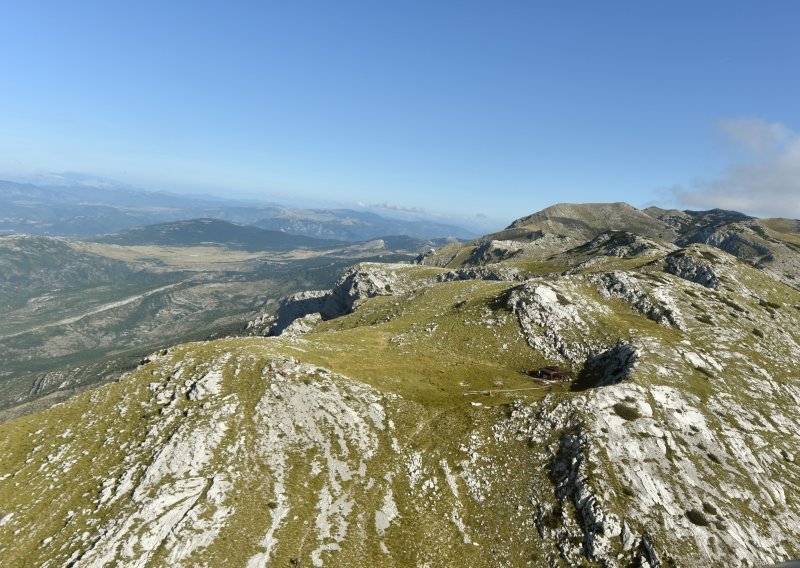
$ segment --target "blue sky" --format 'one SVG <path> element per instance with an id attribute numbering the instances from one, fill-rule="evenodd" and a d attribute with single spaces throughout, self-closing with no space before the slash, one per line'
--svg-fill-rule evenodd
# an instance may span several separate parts
<path id="1" fill-rule="evenodd" d="M 655 2 L 410 2 L 37 2 L 5 2 L 0 9 L 0 173 L 8 175 L 82 170 L 149 189 L 274 199 L 288 196 L 338 203 L 388 204 L 471 218 L 479 214 L 505 222 L 557 202 L 617 201 L 696 208 L 735 206 L 750 213 L 800 217 L 800 37 L 800 2 Z"/>

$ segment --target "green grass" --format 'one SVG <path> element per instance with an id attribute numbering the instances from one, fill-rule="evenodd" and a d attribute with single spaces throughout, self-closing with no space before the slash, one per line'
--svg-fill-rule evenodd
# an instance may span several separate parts
<path id="1" fill-rule="evenodd" d="M 445 283 L 415 295 L 412 300 L 390 297 L 379 297 L 368 300 L 356 313 L 319 325 L 315 333 L 303 338 L 315 347 L 310 352 L 305 342 L 296 350 L 318 364 L 331 368 L 379 388 L 398 393 L 412 400 L 442 404 L 466 404 L 463 390 L 499 390 L 535 386 L 522 372 L 539 363 L 518 332 L 516 320 L 502 308 L 496 313 L 496 303 L 501 303 L 511 284 L 469 281 Z M 490 404 L 502 404 L 511 399 L 501 396 L 491 397 Z M 457 308 L 454 300 L 464 297 L 466 302 Z M 539 398 L 538 390 L 524 396 Z"/>
<path id="2" fill-rule="evenodd" d="M 615 413 L 622 418 L 628 421 L 632 421 L 637 419 L 641 417 L 641 414 L 637 408 L 627 405 L 623 403 L 616 403 L 613 407 Z"/>
<path id="3" fill-rule="evenodd" d="M 501 390 L 537 386 L 523 371 L 550 363 L 528 345 L 506 304 L 516 282 L 456 281 L 420 288 L 398 297 L 377 297 L 364 301 L 355 313 L 320 324 L 312 333 L 296 338 L 237 338 L 176 346 L 165 361 L 142 366 L 123 381 L 89 392 L 49 411 L 0 425 L 0 464 L 17 476 L 0 481 L 0 510 L 24 511 L 28 531 L 15 535 L 0 528 L 0 554 L 14 565 L 39 565 L 54 551 L 66 558 L 77 548 L 73 535 L 98 530 L 94 522 L 128 514 L 133 506 L 129 500 L 96 510 L 100 479 L 120 476 L 127 456 L 136 456 L 139 476 L 157 448 L 182 426 L 193 428 L 205 423 L 228 396 L 239 403 L 223 442 L 215 452 L 213 473 L 240 472 L 228 504 L 236 511 L 212 546 L 197 553 L 195 563 L 243 565 L 256 551 L 275 511 L 274 475 L 256 449 L 268 432 L 255 409 L 269 396 L 278 404 L 289 402 L 272 394 L 264 370 L 275 360 L 290 356 L 345 376 L 327 380 L 322 373 L 295 379 L 322 393 L 340 391 L 355 409 L 366 384 L 394 422 L 394 428 L 376 432 L 375 456 L 365 463 L 369 483 L 340 478 L 363 517 L 351 516 L 348 537 L 338 555 L 322 558 L 345 565 L 389 563 L 372 532 L 372 511 L 381 506 L 385 488 L 391 486 L 400 515 L 383 537 L 395 565 L 417 565 L 430 558 L 436 565 L 517 566 L 551 551 L 528 522 L 540 513 L 529 500 L 552 505 L 554 488 L 548 476 L 551 453 L 565 431 L 556 426 L 536 442 L 518 430 L 504 438 L 495 432 L 510 419 L 514 401 L 544 410 L 593 392 L 568 392 L 564 387 L 507 393 Z M 578 275 L 545 282 L 554 287 L 559 307 L 576 309 L 588 325 L 563 329 L 565 342 L 607 349 L 622 338 L 643 346 L 644 354 L 627 384 L 603 392 L 612 394 L 634 385 L 646 393 L 663 385 L 677 390 L 702 413 L 712 432 L 744 427 L 735 418 L 712 410 L 724 394 L 746 409 L 763 409 L 763 393 L 747 391 L 747 380 L 756 364 L 782 381 L 793 381 L 772 359 L 789 357 L 790 342 L 775 341 L 767 348 L 755 340 L 751 315 L 733 318 L 728 310 L 716 316 L 716 326 L 694 324 L 690 300 L 712 305 L 719 293 L 697 287 L 692 294 L 674 293 L 675 303 L 688 322 L 685 330 L 660 326 L 621 300 L 604 298 L 587 278 Z M 314 547 L 318 497 L 326 477 L 313 475 L 310 463 L 325 452 L 317 446 L 290 448 L 286 453 L 287 477 L 292 513 L 284 523 L 272 563 L 281 566 L 298 557 L 305 566 Z M 595 440 L 587 482 L 604 496 L 602 509 L 628 521 L 637 532 L 648 528 L 659 542 L 670 542 L 657 523 L 658 510 L 639 525 L 627 516 L 637 505 L 637 494 L 624 484 L 627 463 L 611 463 L 601 441 Z M 688 431 L 673 444 L 664 437 L 667 467 L 678 474 L 685 459 L 694 463 L 703 483 L 721 480 L 756 496 L 761 489 L 722 451 L 702 448 Z M 223 392 L 205 407 L 181 397 L 172 416 L 153 403 L 149 383 L 181 383 L 172 377 L 172 366 L 184 360 L 185 376 L 196 377 L 224 354 L 230 355 Z M 631 443 L 653 439 L 651 426 L 667 428 L 666 412 L 650 397 L 652 419 L 622 396 L 604 410 L 622 417 Z M 686 511 L 687 521 L 713 530 L 710 517 L 730 518 L 731 513 L 754 516 L 747 503 L 733 498 Z M 411 488 L 403 470 L 411 452 L 420 452 L 428 479 L 437 479 L 439 490 L 420 498 L 420 488 Z M 795 452 L 765 411 L 755 428 L 771 447 Z M 719 373 L 687 364 L 678 351 L 715 355 L 725 369 Z M 486 500 L 472 499 L 461 473 L 486 471 Z M 77 458 L 73 471 L 51 477 L 56 470 L 44 458 L 68 444 L 69 450 L 59 461 Z M 668 284 L 685 291 L 689 285 L 672 276 L 637 278 L 645 291 Z M 396 269 L 417 284 L 436 276 L 442 269 L 410 266 Z M 744 293 L 726 291 L 726 298 L 751 313 L 757 301 Z M 767 301 L 795 305 L 799 295 L 776 286 Z M 778 310 L 788 334 L 797 339 L 794 310 Z M 694 542 L 681 542 L 672 551 L 680 559 L 698 554 Z M 451 516 L 455 510 L 477 545 L 466 545 Z M 588 429 L 593 418 L 578 406 L 569 419 Z M 446 483 L 445 470 L 455 474 L 459 498 L 455 499 Z M 345 461 L 352 470 L 359 466 L 357 453 L 351 447 Z M 782 458 L 783 474 L 794 479 L 794 465 Z M 58 536 L 48 548 L 40 547 L 41 539 L 50 534 Z M 162 549 L 152 562 L 166 564 L 167 549 Z M 772 396 L 782 413 L 789 399 Z M 758 272 L 743 272 L 742 280 L 762 277 Z M 80 436 L 58 438 L 69 427 Z M 796 502 L 800 497 L 789 489 L 786 502 Z M 775 519 L 762 511 L 764 528 Z M 65 518 L 67 510 L 79 511 L 73 520 Z M 325 424 L 327 434 L 335 441 L 337 433 Z M 556 514 L 549 519 L 558 527 L 561 517 Z M 465 395 L 466 390 L 494 393 Z M 170 419 L 170 428 L 156 429 Z"/>

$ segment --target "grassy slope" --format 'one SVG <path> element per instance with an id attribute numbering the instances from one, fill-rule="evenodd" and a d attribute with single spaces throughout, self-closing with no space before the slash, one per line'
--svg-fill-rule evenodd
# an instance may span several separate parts
<path id="1" fill-rule="evenodd" d="M 515 321 L 504 315 L 502 320 L 489 317 L 509 283 L 453 282 L 426 291 L 414 299 L 374 298 L 355 314 L 323 324 L 319 332 L 298 340 L 244 339 L 187 345 L 170 353 L 172 360 L 208 361 L 224 353 L 235 353 L 250 363 L 229 386 L 252 409 L 264 393 L 265 384 L 259 379 L 261 370 L 277 357 L 292 356 L 316 363 L 403 398 L 394 415 L 398 432 L 413 433 L 402 445 L 455 463 L 464 458 L 459 448 L 475 432 L 486 432 L 512 397 L 463 396 L 462 390 L 530 387 L 533 383 L 519 372 L 533 363 Z M 42 456 L 58 451 L 62 439 L 57 437 L 69 422 L 84 422 L 79 444 L 69 454 L 79 456 L 83 449 L 102 445 L 111 423 L 115 432 L 113 446 L 136 446 L 159 416 L 148 404 L 147 383 L 153 380 L 152 371 L 163 377 L 165 372 L 144 367 L 123 381 L 84 395 L 38 416 L 22 418 L 4 426 L 1 453 L 5 471 L 16 471 L 29 456 L 31 437 L 48 441 L 35 454 Z M 3 482 L 0 497 L 6 511 L 29 499 L 14 489 L 33 477 L 38 498 L 28 510 L 34 516 L 53 509 L 50 496 L 59 493 L 57 510 L 88 510 L 83 523 L 89 523 L 98 488 L 86 491 L 93 484 L 76 478 L 103 477 L 120 463 L 123 456 L 115 454 L 98 459 L 84 459 L 60 476 L 59 487 L 71 488 L 66 492 L 41 480 L 37 472 L 22 467 L 14 479 Z M 394 492 L 404 519 L 386 542 L 397 555 L 398 566 L 418 555 L 438 555 L 441 542 L 462 540 L 450 521 L 443 524 L 432 511 L 424 511 L 399 488 Z M 269 497 L 259 493 L 257 486 L 237 494 L 236 505 L 242 515 L 208 552 L 210 558 L 243 559 L 256 551 L 251 546 L 238 550 L 236 534 L 252 536 L 266 530 L 251 523 L 266 511 Z M 58 543 L 52 542 L 47 549 L 37 549 L 36 544 L 67 521 L 73 533 L 82 529 L 81 521 L 60 520 L 39 526 L 12 546 L 15 551 L 29 550 L 33 555 L 8 557 L 21 562 L 45 560 Z M 473 565 L 491 565 L 484 550 L 452 544 L 452 553 L 473 558 Z M 510 519 L 498 523 L 502 515 L 484 521 L 486 531 L 502 530 L 508 537 L 515 527 Z M 509 478 L 506 491 L 510 500 L 525 491 L 525 480 Z M 251 424 L 241 423 L 236 435 L 253 440 L 262 434 Z M 539 399 L 545 392 L 535 390 L 515 394 L 512 398 Z M 393 458 L 389 447 L 372 462 L 390 464 Z M 130 409 L 124 418 L 102 410 L 119 406 Z M 486 511 L 466 509 L 465 519 L 486 517 Z M 469 403 L 477 400 L 499 409 L 478 411 Z M 525 452 L 518 456 L 507 455 L 503 458 L 524 466 Z M 308 516 L 313 516 L 313 503 L 296 506 Z M 497 319 L 490 329 L 479 323 L 482 319 Z M 531 543 L 515 554 L 532 554 Z M 11 541 L 5 541 L 0 552 L 11 550 Z M 427 526 L 414 520 L 419 514 L 428 521 Z M 365 551 L 353 549 L 349 553 L 360 558 Z M 421 551 L 409 546 L 409 540 L 420 543 Z M 234 457 L 243 466 L 246 454 Z M 447 431 L 448 443 L 442 444 L 442 432 Z M 436 512 L 444 514 L 448 506 L 442 504 Z M 442 540 L 439 531 L 447 532 L 451 538 Z M 277 559 L 289 556 L 278 550 Z M 109 517 L 117 511 L 103 511 Z M 415 333 L 423 328 L 431 332 Z"/>
<path id="2" fill-rule="evenodd" d="M 167 417 L 191 409 L 190 417 L 175 420 L 172 429 L 205 423 L 227 394 L 240 405 L 213 463 L 213 470 L 248 472 L 236 481 L 228 504 L 236 511 L 211 545 L 195 558 L 213 565 L 239 565 L 259 550 L 254 541 L 267 530 L 273 509 L 272 475 L 250 446 L 269 433 L 253 417 L 261 400 L 272 395 L 262 373 L 277 359 L 292 357 L 327 368 L 376 389 L 394 423 L 401 453 L 391 447 L 388 433 L 379 434 L 378 452 L 368 465 L 368 476 L 379 480 L 391 471 L 402 470 L 407 456 L 420 451 L 429 475 L 446 488 L 445 462 L 460 476 L 474 468 L 463 450 L 481 439 L 483 465 L 491 482 L 485 502 L 472 498 L 459 476 L 460 500 L 443 491 L 423 499 L 399 475 L 390 483 L 401 515 L 382 539 L 392 555 L 382 553 L 368 518 L 353 523 L 350 534 L 366 536 L 347 539 L 335 561 L 343 566 L 357 561 L 400 566 L 430 561 L 437 565 L 493 566 L 535 564 L 550 554 L 534 536 L 528 492 L 546 497 L 553 492 L 547 477 L 548 450 L 512 438 L 500 444 L 491 429 L 508 418 L 510 401 L 537 404 L 547 390 L 464 396 L 464 390 L 499 390 L 533 386 L 520 371 L 548 362 L 528 347 L 515 320 L 504 307 L 512 283 L 468 281 L 439 284 L 404 297 L 379 297 L 368 300 L 354 314 L 321 324 L 314 333 L 295 339 L 233 339 L 181 346 L 170 353 L 169 360 L 142 367 L 120 382 L 99 389 L 43 413 L 0 426 L 0 515 L 16 510 L 15 521 L 0 529 L 0 556 L 15 565 L 38 564 L 48 559 L 69 557 L 73 550 L 86 549 L 105 520 L 124 513 L 131 505 L 123 500 L 107 508 L 97 505 L 103 479 L 121 474 L 126 453 L 147 465 L 151 449 L 170 436 L 169 428 L 147 441 L 164 418 L 147 384 L 170 381 L 176 364 L 186 367 L 184 376 L 197 376 L 211 362 L 231 353 L 233 362 L 226 367 L 224 392 L 206 408 L 181 399 Z M 599 297 L 596 287 L 579 276 L 552 283 L 569 301 L 582 302 L 596 326 L 569 330 L 571 341 L 610 344 L 622 338 L 658 345 L 636 373 L 635 382 L 646 389 L 659 385 L 673 386 L 707 401 L 717 393 L 734 396 L 740 405 L 760 406 L 758 395 L 740 387 L 752 364 L 769 372 L 781 382 L 798 386 L 790 366 L 792 341 L 797 345 L 800 295 L 750 268 L 737 265 L 738 281 L 726 280 L 720 291 L 709 290 L 647 268 L 638 279 L 645 290 L 668 285 L 689 325 L 684 332 L 666 328 L 636 313 L 626 302 Z M 310 476 L 306 452 L 292 454 L 288 482 L 295 518 L 287 520 L 273 557 L 277 566 L 299 557 L 305 565 L 314 543 L 315 500 L 322 479 Z M 686 342 L 716 354 L 725 347 L 727 375 L 707 374 L 660 355 L 681 348 Z M 595 474 L 595 483 L 608 485 L 616 500 L 606 505 L 624 518 L 629 499 L 618 474 L 624 464 L 604 464 Z M 366 512 L 379 508 L 383 494 L 353 482 L 347 486 Z M 747 480 L 697 454 L 711 476 L 722 476 L 741 487 Z M 330 387 L 314 374 L 291 379 L 359 395 L 343 378 Z M 477 545 L 467 544 L 451 517 L 456 509 Z M 583 396 L 556 387 L 548 403 Z M 421 267 L 406 269 L 412 278 L 427 278 L 439 270 Z M 690 558 L 698 552 L 689 541 L 676 548 L 676 555 Z M 657 372 L 659 365 L 676 369 L 670 377 Z M 167 548 L 155 555 L 154 563 L 165 562 Z M 85 531 L 90 535 L 81 545 L 73 538 Z M 670 539 L 656 527 L 649 527 L 658 538 Z M 771 441 L 786 449 L 787 441 L 775 438 Z M 790 492 L 789 501 L 797 503 L 800 496 Z M 690 314 L 709 316 L 709 324 Z M 748 516 L 747 503 L 737 505 Z M 721 420 L 708 410 L 709 420 Z"/>

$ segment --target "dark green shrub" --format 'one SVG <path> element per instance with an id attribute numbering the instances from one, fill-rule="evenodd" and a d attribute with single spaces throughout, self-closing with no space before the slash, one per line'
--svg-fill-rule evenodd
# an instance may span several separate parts
<path id="1" fill-rule="evenodd" d="M 710 378 L 714 378 L 714 376 L 713 372 L 706 368 L 701 366 L 697 366 L 696 369 L 698 371 Z"/>
<path id="2" fill-rule="evenodd" d="M 560 305 L 565 306 L 572 305 L 572 301 L 571 303 L 566 297 L 559 293 L 557 293 L 556 296 L 558 301 Z"/>
<path id="3" fill-rule="evenodd" d="M 746 312 L 746 311 L 742 306 L 731 300 L 723 297 L 721 300 L 724 304 L 740 312 Z"/>
<path id="4" fill-rule="evenodd" d="M 781 308 L 781 304 L 760 299 L 759 301 L 759 305 L 768 309 L 776 310 Z"/>
<path id="5" fill-rule="evenodd" d="M 700 526 L 709 526 L 710 522 L 707 518 L 704 513 L 696 509 L 691 509 L 686 512 L 687 518 L 694 524 Z"/>
<path id="6" fill-rule="evenodd" d="M 631 421 L 635 420 L 641 417 L 641 414 L 637 408 L 622 403 L 618 403 L 613 406 L 614 411 L 617 415 L 626 420 Z"/>

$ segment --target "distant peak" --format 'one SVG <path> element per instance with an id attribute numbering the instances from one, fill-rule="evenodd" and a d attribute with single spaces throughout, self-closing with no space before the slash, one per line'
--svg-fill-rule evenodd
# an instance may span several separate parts
<path id="1" fill-rule="evenodd" d="M 715 209 L 699 211 L 686 210 L 683 212 L 694 217 L 706 217 L 723 219 L 728 221 L 735 220 L 746 220 L 755 218 L 736 211 L 715 208 Z"/>
<path id="2" fill-rule="evenodd" d="M 558 217 L 573 218 L 577 219 L 589 216 L 601 215 L 610 212 L 627 212 L 638 211 L 636 208 L 624 202 L 612 202 L 610 203 L 560 203 L 552 205 L 533 214 L 518 219 L 511 224 L 508 228 L 520 227 L 538 221 Z"/>
<path id="3" fill-rule="evenodd" d="M 508 227 L 509 229 L 527 226 L 552 225 L 553 222 L 559 222 L 566 220 L 582 223 L 594 228 L 611 229 L 625 229 L 626 225 L 618 221 L 648 218 L 646 214 L 625 202 L 612 202 L 608 203 L 587 203 L 583 204 L 571 203 L 561 203 L 550 206 L 534 214 L 517 219 Z M 618 223 L 615 227 L 614 222 Z"/>

